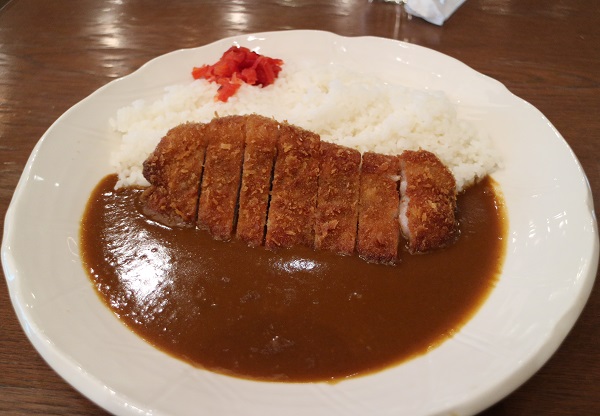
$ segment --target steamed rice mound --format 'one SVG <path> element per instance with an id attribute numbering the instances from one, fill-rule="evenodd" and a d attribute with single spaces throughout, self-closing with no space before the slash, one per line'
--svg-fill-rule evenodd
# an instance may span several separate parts
<path id="1" fill-rule="evenodd" d="M 111 119 L 111 126 L 123 136 L 119 148 L 112 154 L 111 163 L 119 178 L 117 186 L 148 186 L 142 174 L 142 164 L 170 128 L 187 121 L 208 122 L 218 116 L 255 113 L 293 124 L 319 134 L 322 140 L 350 147 L 363 152 L 370 151 L 393 155 L 399 154 L 406 150 L 424 149 L 435 153 L 454 174 L 459 192 L 498 167 L 498 157 L 488 136 L 476 131 L 469 123 L 458 118 L 456 110 L 446 95 L 440 92 L 412 89 L 404 86 L 387 84 L 381 80 L 335 66 L 301 69 L 287 62 L 276 83 L 264 88 L 243 85 L 227 103 L 213 100 L 218 87 L 205 80 L 196 80 L 187 84 L 168 87 L 163 97 L 153 102 L 136 101 L 118 111 L 115 119 Z"/>

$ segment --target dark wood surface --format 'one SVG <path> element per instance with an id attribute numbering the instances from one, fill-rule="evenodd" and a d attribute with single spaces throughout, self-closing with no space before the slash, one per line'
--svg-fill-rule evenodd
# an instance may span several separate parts
<path id="1" fill-rule="evenodd" d="M 0 12 L 0 217 L 1 225 L 15 187 L 32 149 L 47 128 L 67 109 L 109 81 L 132 72 L 151 58 L 176 49 L 200 46 L 227 36 L 263 31 L 294 29 L 321 29 L 348 36 L 369 35 L 398 39 L 417 44 L 445 53 L 502 82 L 513 92 L 541 110 L 567 140 L 582 164 L 590 182 L 596 207 L 600 207 L 600 4 L 597 0 L 468 0 L 441 28 L 399 12 L 399 6 L 359 0 L 264 0 L 210 1 L 88 0 L 66 1 L 13 0 L 6 2 Z M 558 351 L 538 373 L 508 397 L 482 413 L 486 416 L 511 415 L 600 415 L 600 291 L 597 284 L 579 320 Z M 62 380 L 40 357 L 28 341 L 18 322 L 10 302 L 5 279 L 0 279 L 0 415 L 28 414 L 97 415 L 106 414 Z"/>

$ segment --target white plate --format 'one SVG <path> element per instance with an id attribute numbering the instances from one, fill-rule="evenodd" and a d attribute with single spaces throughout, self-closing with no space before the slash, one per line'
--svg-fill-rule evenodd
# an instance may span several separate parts
<path id="1" fill-rule="evenodd" d="M 2 261 L 12 301 L 23 328 L 38 351 L 59 374 L 91 400 L 115 414 L 192 415 L 306 415 L 424 415 L 476 413 L 499 400 L 531 376 L 557 348 L 577 319 L 590 293 L 598 263 L 598 237 L 590 190 L 580 165 L 562 137 L 538 110 L 510 93 L 503 85 L 440 53 L 401 42 L 370 37 L 347 38 L 324 32 L 292 31 L 239 36 L 194 49 L 177 51 L 154 59 L 133 74 L 104 86 L 69 110 L 52 125 L 33 150 L 7 213 L 2 248 Z M 354 66 L 359 70 L 414 87 L 443 90 L 473 123 L 491 133 L 504 159 L 504 168 L 493 175 L 505 195 L 510 222 L 506 260 L 498 285 L 472 320 L 454 337 L 422 357 L 378 373 L 337 383 L 285 384 L 247 381 L 198 370 L 153 348 L 131 332 L 101 303 L 81 265 L 78 250 L 79 221 L 89 194 L 98 181 L 111 171 L 107 157 L 118 139 L 106 122 L 118 109 L 139 98 L 157 98 L 165 86 L 188 81 L 192 66 L 214 61 L 234 42 L 271 56 Z"/>

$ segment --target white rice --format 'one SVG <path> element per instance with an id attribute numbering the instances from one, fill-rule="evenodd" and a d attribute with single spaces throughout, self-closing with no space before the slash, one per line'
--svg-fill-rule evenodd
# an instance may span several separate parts
<path id="1" fill-rule="evenodd" d="M 215 116 L 256 113 L 294 124 L 319 134 L 321 139 L 354 148 L 362 152 L 371 151 L 387 154 L 399 154 L 406 150 L 424 149 L 433 152 L 450 168 L 456 179 L 459 191 L 496 169 L 499 162 L 489 137 L 476 131 L 468 122 L 458 119 L 456 109 L 444 93 L 409 88 L 399 85 L 391 85 L 377 79 L 335 66 L 324 66 L 316 68 L 297 68 L 287 62 L 276 83 L 263 89 L 245 85 L 226 103 L 214 101 L 217 86 L 204 80 L 197 80 L 187 84 L 168 87 L 163 97 L 155 102 L 137 101 L 117 112 L 116 118 L 110 120 L 112 127 L 122 135 L 122 142 L 110 160 L 119 178 L 117 187 L 134 185 L 148 186 L 142 175 L 142 164 L 169 129 L 186 121 L 208 122 Z"/>

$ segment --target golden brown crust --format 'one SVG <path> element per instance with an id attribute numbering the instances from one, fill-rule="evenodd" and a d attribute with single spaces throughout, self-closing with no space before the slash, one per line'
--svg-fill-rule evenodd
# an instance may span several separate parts
<path id="1" fill-rule="evenodd" d="M 408 242 L 408 248 L 411 253 L 424 252 L 441 247 L 454 238 L 457 227 L 455 216 L 456 206 L 456 184 L 453 175 L 443 163 L 431 152 L 421 150 L 417 151 L 406 151 L 399 157 L 401 168 L 402 179 L 406 187 L 401 198 L 406 199 L 406 220 L 403 230 Z"/>
<path id="2" fill-rule="evenodd" d="M 208 124 L 207 132 L 209 139 L 207 147 L 199 203 L 197 224 L 199 228 L 208 230 L 215 239 L 222 240 L 229 240 L 232 236 L 236 212 L 237 200 L 241 177 L 242 161 L 244 149 L 245 123 L 245 116 L 230 116 L 215 119 Z"/>
<path id="3" fill-rule="evenodd" d="M 397 261 L 398 256 L 399 230 L 398 215 L 399 197 L 397 186 L 399 175 L 399 165 L 397 157 L 368 152 L 363 154 L 360 182 L 359 213 L 357 243 L 357 253 L 365 260 L 378 263 L 393 264 Z"/>
<path id="4" fill-rule="evenodd" d="M 349 148 L 326 142 L 321 142 L 320 153 L 320 170 L 315 229 L 315 248 L 330 251 L 344 255 L 351 255 L 355 248 L 357 228 L 361 154 L 357 151 Z"/>
<path id="5" fill-rule="evenodd" d="M 166 225 L 172 226 L 189 227 L 194 226 L 196 218 L 199 189 L 206 144 L 205 124 L 187 123 L 171 129 L 159 143 L 154 151 L 143 164 L 143 176 L 152 184 L 143 192 L 144 212 L 149 216 Z"/>
<path id="6" fill-rule="evenodd" d="M 162 223 L 171 226 L 197 226 L 208 231 L 216 239 L 229 241 L 235 229 L 236 236 L 254 247 L 263 244 L 269 249 L 284 248 L 302 245 L 346 255 L 356 252 L 366 261 L 390 264 L 397 262 L 400 227 L 408 240 L 407 249 L 414 254 L 445 246 L 457 233 L 456 212 L 456 184 L 452 174 L 433 153 L 422 151 L 406 151 L 399 157 L 367 152 L 362 156 L 355 150 L 321 141 L 318 135 L 295 126 L 256 115 L 217 118 L 207 124 L 187 123 L 171 129 L 144 163 L 143 173 L 151 185 L 142 195 L 145 213 Z M 399 198 L 398 182 L 401 177 L 401 182 Z"/>
<path id="7" fill-rule="evenodd" d="M 246 141 L 242 174 L 242 181 L 240 189 L 238 219 L 236 231 L 237 237 L 251 246 L 258 246 L 262 244 L 264 239 L 272 172 L 276 153 L 276 149 L 279 132 L 279 125 L 275 120 L 256 115 L 249 115 L 246 121 Z"/>
<path id="8" fill-rule="evenodd" d="M 267 221 L 267 230 L 265 240 L 265 246 L 270 249 L 285 248 L 297 245 L 312 246 L 314 240 L 313 229 L 318 186 L 320 137 L 316 134 L 288 124 L 284 123 L 280 125 L 280 134 L 277 149 L 277 159 L 275 164 L 271 196 Z"/>

